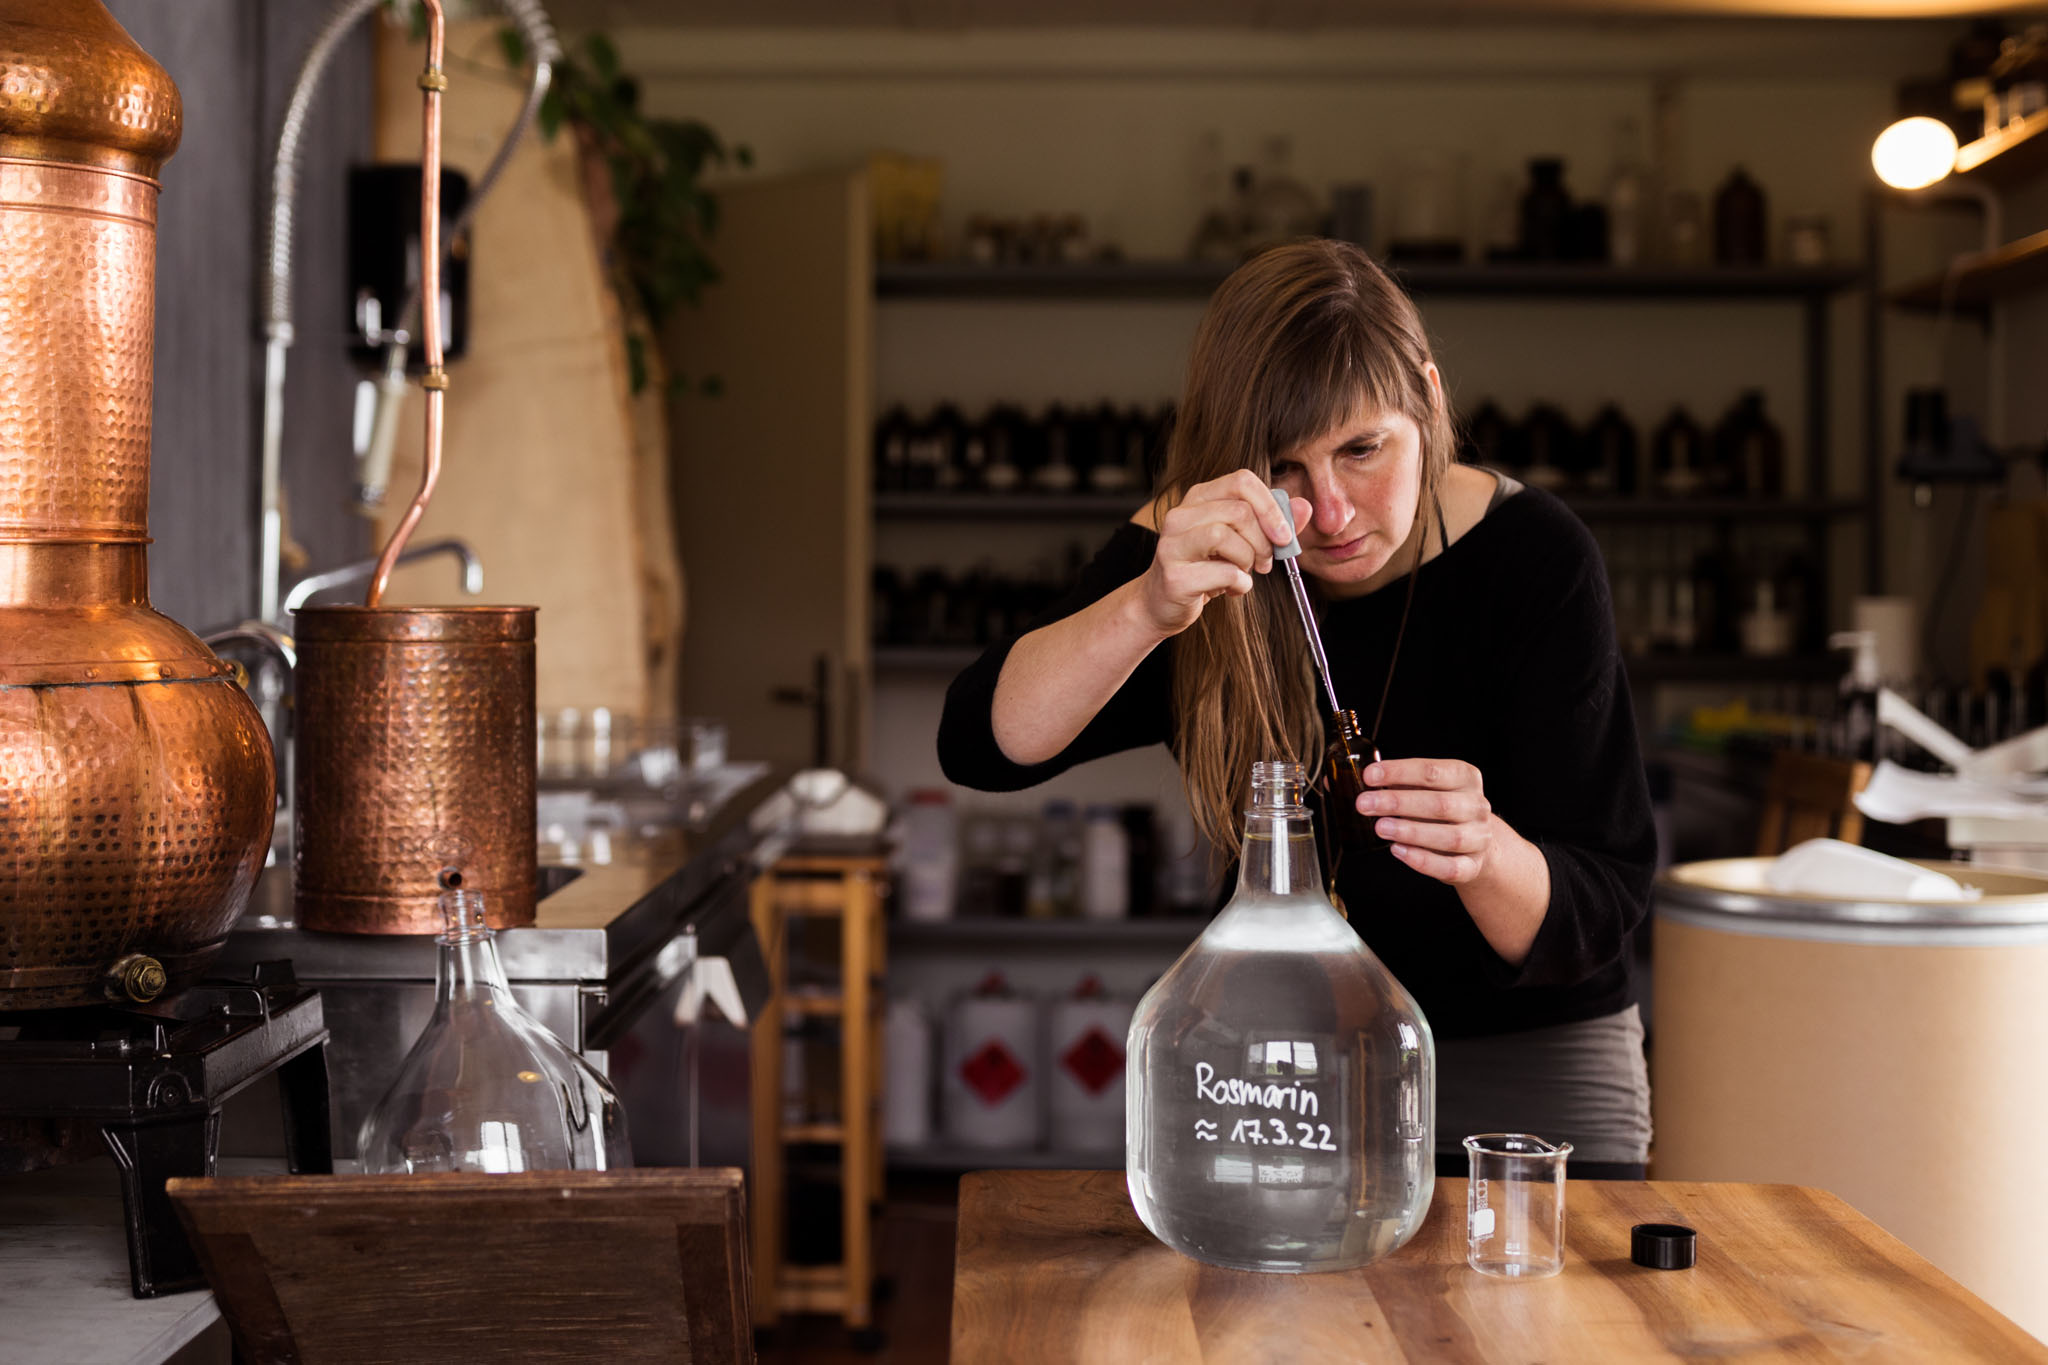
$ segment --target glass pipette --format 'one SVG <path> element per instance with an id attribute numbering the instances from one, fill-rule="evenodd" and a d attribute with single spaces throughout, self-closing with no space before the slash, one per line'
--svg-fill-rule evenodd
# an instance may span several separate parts
<path id="1" fill-rule="evenodd" d="M 1288 543 L 1274 550 L 1274 556 L 1284 567 L 1326 698 L 1333 714 L 1341 711 L 1330 677 L 1328 662 L 1314 614 L 1297 561 L 1301 551 L 1297 533 Z M 1281 489 L 1270 489 L 1291 534 L 1295 532 L 1290 495 Z"/>

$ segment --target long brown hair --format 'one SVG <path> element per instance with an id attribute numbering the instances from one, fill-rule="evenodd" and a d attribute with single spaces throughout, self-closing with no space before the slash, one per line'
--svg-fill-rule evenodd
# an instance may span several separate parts
<path id="1" fill-rule="evenodd" d="M 1425 374 L 1433 358 L 1420 316 L 1410 299 L 1362 249 L 1335 240 L 1304 240 L 1269 249 L 1234 271 L 1216 292 L 1194 336 L 1184 393 L 1167 453 L 1160 510 L 1176 505 L 1192 487 L 1248 467 L 1270 486 L 1273 462 L 1363 410 L 1398 411 L 1415 421 L 1421 434 L 1422 490 L 1416 517 L 1426 518 L 1431 496 L 1456 450 L 1453 424 Z M 1197 825 L 1218 852 L 1234 848 L 1251 764 L 1281 756 L 1316 768 L 1324 744 L 1311 663 L 1282 575 L 1275 571 L 1246 596 L 1215 598 L 1175 644 L 1174 689 L 1178 754 L 1186 792 Z"/>

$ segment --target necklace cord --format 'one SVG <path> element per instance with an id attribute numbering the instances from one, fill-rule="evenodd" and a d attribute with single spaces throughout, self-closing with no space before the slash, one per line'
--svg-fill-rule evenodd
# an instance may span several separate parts
<path id="1" fill-rule="evenodd" d="M 1414 563 L 1409 572 L 1403 607 L 1381 694 L 1367 741 L 1374 763 L 1380 758 L 1377 742 L 1414 599 L 1427 544 L 1427 527 L 1418 539 L 1418 548 Z M 1448 551 L 1447 530 L 1437 489 L 1433 484 L 1430 491 L 1432 509 L 1440 539 L 1440 553 Z"/>

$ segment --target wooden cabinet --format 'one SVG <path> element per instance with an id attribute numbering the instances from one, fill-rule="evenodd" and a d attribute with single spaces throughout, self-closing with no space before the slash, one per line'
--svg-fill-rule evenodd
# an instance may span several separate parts
<path id="1" fill-rule="evenodd" d="M 705 290 L 702 307 L 679 310 L 664 344 L 678 394 L 671 406 L 675 523 L 686 582 L 679 699 L 683 713 L 716 717 L 728 725 L 730 750 L 741 758 L 859 768 L 864 764 L 869 641 L 871 271 L 866 180 L 856 171 L 737 181 L 719 190 L 720 222 L 710 248 L 723 278 Z M 815 735 L 823 729 L 826 754 L 816 754 Z"/>

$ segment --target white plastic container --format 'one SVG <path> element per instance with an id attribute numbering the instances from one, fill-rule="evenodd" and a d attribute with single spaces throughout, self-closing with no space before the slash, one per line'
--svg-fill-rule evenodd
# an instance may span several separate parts
<path id="1" fill-rule="evenodd" d="M 956 813 L 948 793 L 937 789 L 921 789 L 911 792 L 900 823 L 902 837 L 897 860 L 905 918 L 918 921 L 943 921 L 953 917 L 959 877 L 959 854 Z"/>
<path id="2" fill-rule="evenodd" d="M 931 1143 L 933 1122 L 932 1069 L 932 1038 L 929 1018 L 923 1004 L 914 998 L 891 999 L 886 1013 L 884 1043 L 886 1064 L 883 1123 L 885 1144 L 892 1147 L 922 1147 Z"/>
<path id="3" fill-rule="evenodd" d="M 1034 1148 L 1042 1143 L 1044 1079 L 1039 1046 L 1039 1014 L 1036 1002 L 1010 994 L 997 977 L 953 1006 L 945 1038 L 942 1089 L 945 1134 L 950 1143 L 979 1148 Z"/>
<path id="4" fill-rule="evenodd" d="M 1129 841 L 1116 807 L 1108 804 L 1093 804 L 1088 807 L 1082 838 L 1080 897 L 1082 914 L 1089 919 L 1123 919 L 1129 915 Z"/>
<path id="5" fill-rule="evenodd" d="M 1086 978 L 1074 995 L 1054 1001 L 1048 1012 L 1047 1074 L 1050 1093 L 1050 1145 L 1057 1150 L 1082 1152 L 1115 1151 L 1124 1144 L 1125 1045 L 1135 1001 L 1107 996 L 1093 976 Z"/>

